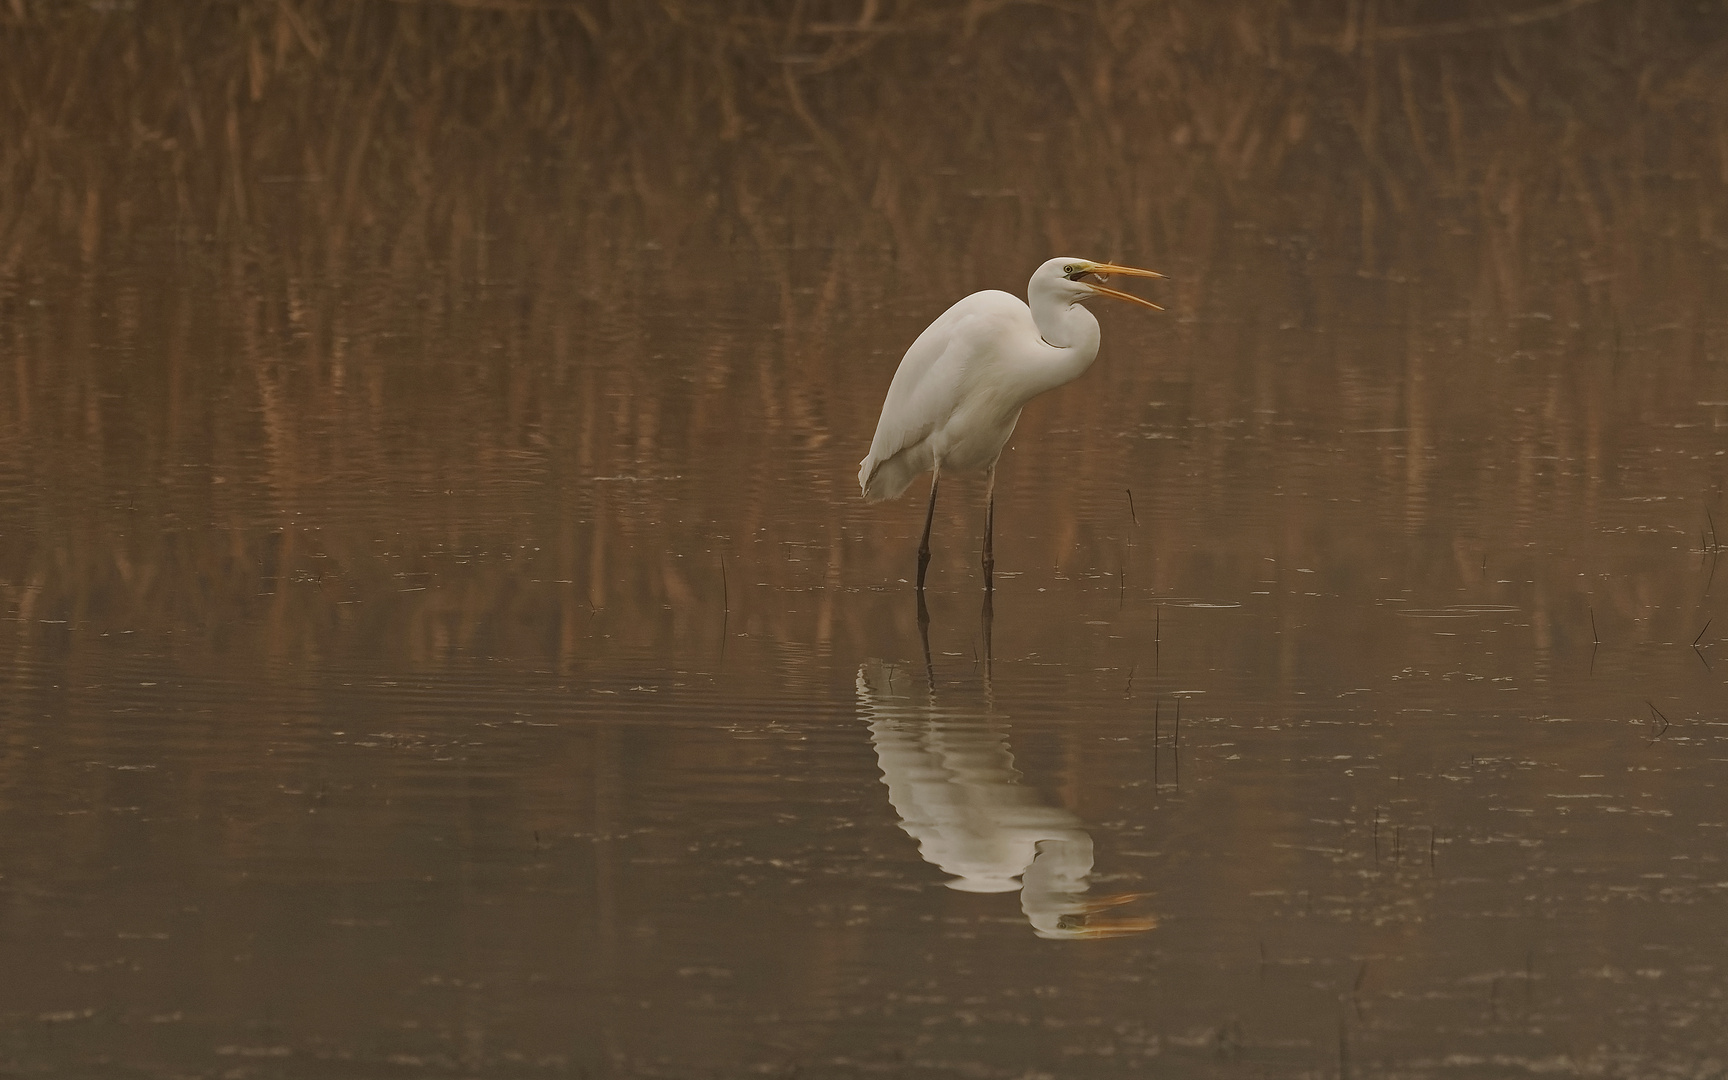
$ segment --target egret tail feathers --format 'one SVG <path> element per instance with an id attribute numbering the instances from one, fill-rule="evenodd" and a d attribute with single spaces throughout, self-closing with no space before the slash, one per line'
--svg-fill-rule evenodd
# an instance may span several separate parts
<path id="1" fill-rule="evenodd" d="M 874 503 L 898 498 L 924 469 L 916 468 L 906 454 L 898 454 L 879 462 L 873 455 L 867 457 L 860 463 L 859 480 L 863 496 L 867 502 Z"/>

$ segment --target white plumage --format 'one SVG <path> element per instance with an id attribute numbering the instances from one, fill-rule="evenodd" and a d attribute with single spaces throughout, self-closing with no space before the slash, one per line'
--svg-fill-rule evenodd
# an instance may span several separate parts
<path id="1" fill-rule="evenodd" d="M 1157 308 L 1155 304 L 1101 284 L 1109 274 L 1162 277 L 1148 270 L 1072 258 L 1056 258 L 1043 263 L 1028 281 L 1028 303 L 997 289 L 975 293 L 957 302 L 923 331 L 906 352 L 890 385 L 869 453 L 860 463 L 859 482 L 866 501 L 875 502 L 898 497 L 920 473 L 933 471 L 931 497 L 919 553 L 918 589 L 923 589 L 937 484 L 943 469 L 989 473 L 992 492 L 988 495 L 983 561 L 986 589 L 993 586 L 992 532 L 994 468 L 1026 401 L 1076 378 L 1092 364 L 1099 346 L 1099 326 L 1082 302 L 1095 296 L 1106 296 Z"/>

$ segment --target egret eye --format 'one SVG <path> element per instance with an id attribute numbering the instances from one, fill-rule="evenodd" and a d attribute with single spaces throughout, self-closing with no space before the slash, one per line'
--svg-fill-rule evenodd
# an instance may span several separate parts
<path id="1" fill-rule="evenodd" d="M 1064 265 L 1063 271 L 1066 277 L 1072 280 L 1077 280 L 1087 272 L 1086 268 L 1072 264 Z"/>

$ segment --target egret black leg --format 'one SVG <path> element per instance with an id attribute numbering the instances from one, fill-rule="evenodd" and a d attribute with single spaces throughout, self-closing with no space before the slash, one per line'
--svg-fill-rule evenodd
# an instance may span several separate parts
<path id="1" fill-rule="evenodd" d="M 989 679 L 993 659 L 992 638 L 993 612 L 993 592 L 987 591 L 984 595 L 981 610 L 981 620 L 982 642 L 985 665 L 985 677 Z"/>
<path id="2" fill-rule="evenodd" d="M 933 660 L 929 637 L 930 618 L 924 593 L 921 589 L 916 592 L 917 621 L 926 667 L 928 687 L 933 694 L 935 690 Z"/>
<path id="3" fill-rule="evenodd" d="M 984 577 L 984 586 L 987 593 L 993 591 L 993 571 L 994 567 L 993 548 L 993 507 L 994 467 L 988 473 L 986 524 L 984 535 L 982 554 L 982 565 Z"/>
<path id="4" fill-rule="evenodd" d="M 924 529 L 918 552 L 917 588 L 920 593 L 924 588 L 927 567 L 931 557 L 929 542 L 939 481 L 939 467 L 932 472 L 932 482 Z"/>

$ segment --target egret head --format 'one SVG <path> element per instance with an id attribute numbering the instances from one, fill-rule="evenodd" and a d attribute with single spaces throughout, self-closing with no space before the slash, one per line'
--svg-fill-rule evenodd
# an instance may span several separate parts
<path id="1" fill-rule="evenodd" d="M 1158 310 L 1163 310 L 1159 305 L 1128 293 L 1107 287 L 1102 283 L 1112 275 L 1159 278 L 1164 275 L 1149 270 L 1076 258 L 1059 258 L 1046 261 L 1034 275 L 1029 291 L 1045 288 L 1074 304 L 1100 295 L 1137 304 Z"/>

